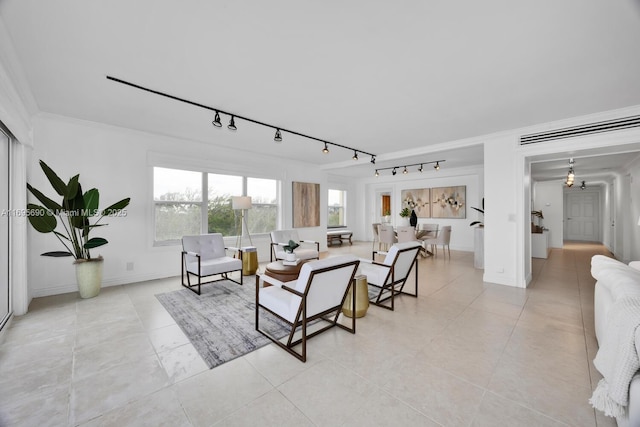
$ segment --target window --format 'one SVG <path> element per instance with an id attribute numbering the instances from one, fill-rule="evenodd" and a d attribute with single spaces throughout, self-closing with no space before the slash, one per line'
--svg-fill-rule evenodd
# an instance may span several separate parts
<path id="1" fill-rule="evenodd" d="M 247 195 L 252 198 L 252 209 L 247 211 L 247 221 L 250 234 L 268 233 L 276 229 L 278 210 L 278 206 L 277 181 L 268 179 L 247 178 Z"/>
<path id="2" fill-rule="evenodd" d="M 208 174 L 208 210 L 207 214 L 208 220 L 207 228 L 209 233 L 220 233 L 224 236 L 233 236 L 237 234 L 239 223 L 236 218 L 235 213 L 232 209 L 231 200 L 231 196 L 243 195 L 243 178 L 240 176 L 235 176 L 212 174 Z"/>
<path id="3" fill-rule="evenodd" d="M 346 226 L 345 214 L 346 196 L 346 191 L 329 189 L 328 192 L 328 227 L 341 227 Z"/>
<path id="4" fill-rule="evenodd" d="M 180 241 L 182 236 L 206 233 L 220 233 L 224 236 L 235 236 L 240 233 L 247 235 L 247 230 L 241 230 L 240 216 L 232 208 L 231 200 L 233 196 L 247 195 L 252 197 L 252 208 L 246 212 L 249 231 L 252 235 L 270 232 L 276 228 L 279 209 L 278 184 L 276 180 L 265 179 L 154 167 L 154 183 L 155 243 L 171 243 Z"/>
<path id="5" fill-rule="evenodd" d="M 155 167 L 154 172 L 154 194 L 155 216 L 155 241 L 162 241 L 179 240 L 184 235 L 200 234 L 202 219 L 202 173 Z"/>

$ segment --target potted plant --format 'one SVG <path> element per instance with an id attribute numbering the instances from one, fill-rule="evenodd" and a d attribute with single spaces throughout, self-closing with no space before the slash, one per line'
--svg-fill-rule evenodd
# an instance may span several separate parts
<path id="1" fill-rule="evenodd" d="M 409 223 L 409 217 L 411 214 L 411 212 L 408 207 L 404 207 L 400 212 L 399 214 L 402 219 L 402 221 L 404 225 L 408 225 Z"/>
<path id="2" fill-rule="evenodd" d="M 298 246 L 299 248 L 299 244 L 292 240 L 289 240 L 288 244 L 283 246 L 283 248 L 285 252 L 285 260 L 288 261 L 295 261 L 296 259 L 296 255 L 295 257 L 294 251 Z"/>
<path id="3" fill-rule="evenodd" d="M 484 215 L 484 197 L 482 200 L 482 208 L 472 207 L 471 208 L 479 212 L 483 215 Z M 484 225 L 482 221 L 472 221 L 474 222 L 470 223 L 470 226 L 478 225 L 479 227 L 483 227 Z"/>
<path id="4" fill-rule="evenodd" d="M 109 242 L 101 237 L 88 237 L 94 228 L 105 226 L 99 222 L 106 216 L 125 216 L 127 212 L 123 209 L 129 204 L 130 198 L 123 199 L 109 206 L 102 211 L 98 210 L 99 202 L 99 190 L 93 188 L 83 193 L 82 187 L 79 181 L 79 175 L 74 175 L 66 184 L 42 159 L 39 164 L 54 190 L 63 200 L 59 203 L 46 196 L 40 191 L 28 184 L 28 189 L 44 206 L 28 203 L 27 208 L 29 222 L 38 231 L 42 233 L 53 233 L 66 250 L 47 252 L 42 256 L 61 257 L 73 256 L 75 260 L 76 276 L 81 298 L 90 298 L 99 294 L 101 285 L 103 268 L 103 259 L 100 255 L 96 258 L 91 256 L 90 250 L 104 245 Z M 62 224 L 60 231 L 55 230 Z"/>
<path id="5" fill-rule="evenodd" d="M 386 209 L 383 213 L 383 223 L 390 223 L 390 216 L 391 214 L 390 209 Z"/>

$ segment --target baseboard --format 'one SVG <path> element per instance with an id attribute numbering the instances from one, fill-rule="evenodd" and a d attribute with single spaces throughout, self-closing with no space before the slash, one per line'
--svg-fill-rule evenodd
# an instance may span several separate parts
<path id="1" fill-rule="evenodd" d="M 172 271 L 170 272 L 163 272 L 140 274 L 129 274 L 125 276 L 108 278 L 103 280 L 102 287 L 104 288 L 114 286 L 118 286 L 133 283 L 161 279 L 169 277 L 175 277 L 176 273 Z M 32 298 L 44 297 L 49 296 L 63 294 L 67 293 L 78 292 L 78 287 L 76 283 L 62 285 L 30 290 L 30 294 Z"/>
<path id="2" fill-rule="evenodd" d="M 508 277 L 501 274 L 490 274 L 485 271 L 483 277 L 483 281 L 486 282 L 497 284 L 514 287 L 519 287 L 523 288 L 527 285 L 524 283 L 518 284 L 514 277 Z"/>

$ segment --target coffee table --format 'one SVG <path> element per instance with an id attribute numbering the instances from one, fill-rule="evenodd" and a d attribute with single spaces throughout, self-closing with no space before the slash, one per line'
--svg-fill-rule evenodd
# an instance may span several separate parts
<path id="1" fill-rule="evenodd" d="M 309 260 L 304 260 L 300 261 L 297 265 L 289 266 L 291 265 L 284 265 L 282 261 L 278 261 L 272 262 L 266 265 L 264 274 L 271 277 L 276 279 L 282 282 L 288 282 L 297 279 L 300 273 L 302 266 Z"/>

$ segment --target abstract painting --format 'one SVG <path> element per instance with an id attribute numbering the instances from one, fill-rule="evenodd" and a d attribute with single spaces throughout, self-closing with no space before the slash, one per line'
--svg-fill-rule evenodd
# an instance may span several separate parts
<path id="1" fill-rule="evenodd" d="M 427 218 L 431 217 L 430 200 L 430 188 L 425 188 L 421 189 L 417 189 L 401 190 L 402 208 L 407 207 L 411 210 L 415 211 L 417 218 Z"/>
<path id="2" fill-rule="evenodd" d="M 431 188 L 431 213 L 433 218 L 447 218 L 462 219 L 466 218 L 466 186 L 455 186 L 453 187 L 443 187 Z"/>

